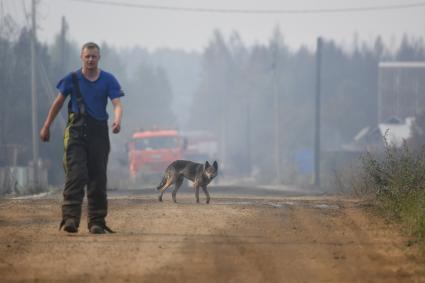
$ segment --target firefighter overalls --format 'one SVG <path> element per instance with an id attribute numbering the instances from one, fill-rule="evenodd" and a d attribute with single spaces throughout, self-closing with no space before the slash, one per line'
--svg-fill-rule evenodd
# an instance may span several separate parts
<path id="1" fill-rule="evenodd" d="M 74 219 L 78 229 L 80 221 L 82 207 L 85 191 L 87 185 L 88 213 L 88 228 L 95 224 L 101 226 L 106 230 L 111 232 L 109 228 L 106 226 L 105 219 L 107 215 L 107 195 L 106 191 L 107 173 L 107 165 L 110 146 L 107 121 L 100 121 L 93 118 L 85 111 L 85 106 L 81 94 L 76 74 L 72 73 L 72 81 L 77 93 L 77 100 L 80 113 L 74 113 L 70 107 L 71 101 L 68 106 L 68 120 L 64 135 L 64 157 L 63 162 L 66 176 L 63 196 L 64 198 L 62 206 L 62 220 L 60 228 L 68 218 Z"/>

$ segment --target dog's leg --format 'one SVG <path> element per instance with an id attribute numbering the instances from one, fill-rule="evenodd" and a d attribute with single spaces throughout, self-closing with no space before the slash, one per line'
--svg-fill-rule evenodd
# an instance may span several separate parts
<path id="1" fill-rule="evenodd" d="M 167 179 L 166 183 L 165 184 L 160 190 L 160 194 L 158 198 L 159 201 L 162 202 L 163 192 L 164 194 L 165 190 L 173 184 L 173 179 Z"/>
<path id="2" fill-rule="evenodd" d="M 209 204 L 210 200 L 210 196 L 208 190 L 207 191 L 207 186 L 203 186 L 202 188 L 206 196 L 206 203 Z"/>
<path id="3" fill-rule="evenodd" d="M 175 187 L 172 193 L 172 197 L 175 204 L 176 202 L 176 196 L 177 192 L 182 184 L 184 179 L 184 177 L 182 176 L 180 177 L 179 177 L 175 183 Z"/>
<path id="4" fill-rule="evenodd" d="M 199 185 L 196 185 L 195 188 L 195 192 L 196 202 L 199 203 Z"/>

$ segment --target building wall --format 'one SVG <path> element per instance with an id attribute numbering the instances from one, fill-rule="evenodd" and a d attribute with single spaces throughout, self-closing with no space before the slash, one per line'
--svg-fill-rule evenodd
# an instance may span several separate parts
<path id="1" fill-rule="evenodd" d="M 378 123 L 382 123 L 391 117 L 398 117 L 402 119 L 413 116 L 419 112 L 425 110 L 425 62 L 380 62 L 379 67 L 378 98 Z"/>

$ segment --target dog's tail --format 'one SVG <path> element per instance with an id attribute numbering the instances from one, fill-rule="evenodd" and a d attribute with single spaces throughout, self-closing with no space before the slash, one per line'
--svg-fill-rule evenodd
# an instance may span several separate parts
<path id="1" fill-rule="evenodd" d="M 157 190 L 160 190 L 166 183 L 167 178 L 165 174 L 162 179 L 160 184 L 157 186 Z"/>

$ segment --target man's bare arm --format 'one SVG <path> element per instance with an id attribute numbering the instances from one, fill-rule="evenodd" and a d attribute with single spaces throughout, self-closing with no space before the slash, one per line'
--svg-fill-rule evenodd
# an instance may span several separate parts
<path id="1" fill-rule="evenodd" d="M 112 125 L 112 132 L 115 133 L 115 134 L 120 132 L 121 127 L 121 123 L 122 113 L 123 111 L 121 102 L 119 98 L 116 98 L 112 100 L 114 115 L 114 121 Z"/>
<path id="2" fill-rule="evenodd" d="M 40 139 L 44 142 L 45 142 L 49 141 L 50 135 L 50 126 L 53 122 L 62 107 L 65 100 L 65 96 L 59 94 L 55 99 L 50 108 L 42 129 L 40 131 Z"/>

